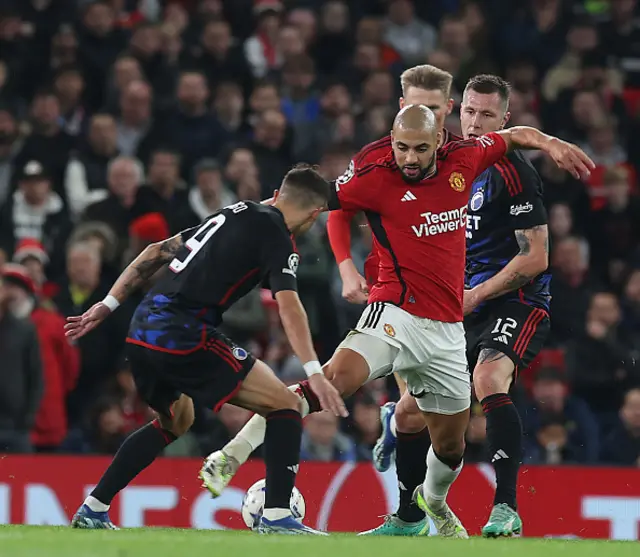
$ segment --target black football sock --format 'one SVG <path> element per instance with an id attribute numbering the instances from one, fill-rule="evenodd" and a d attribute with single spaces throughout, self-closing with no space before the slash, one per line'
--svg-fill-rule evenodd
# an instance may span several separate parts
<path id="1" fill-rule="evenodd" d="M 147 467 L 159 456 L 163 449 L 178 438 L 174 434 L 162 428 L 157 419 L 130 434 L 120 447 L 113 460 L 90 495 L 105 505 L 110 505 L 115 495 L 125 487 L 143 470 Z"/>
<path id="2" fill-rule="evenodd" d="M 426 459 L 430 443 L 428 428 L 425 427 L 422 431 L 415 433 L 404 433 L 397 430 L 396 459 L 396 470 L 400 492 L 399 505 L 397 513 L 398 518 L 406 522 L 417 522 L 425 519 L 425 514 L 412 500 L 413 493 L 416 487 L 424 482 L 427 469 Z"/>
<path id="3" fill-rule="evenodd" d="M 266 418 L 265 448 L 266 480 L 265 509 L 289 509 L 291 495 L 294 485 L 299 463 L 300 447 L 302 432 L 302 422 L 300 413 L 290 409 L 271 412 Z"/>
<path id="4" fill-rule="evenodd" d="M 495 470 L 497 487 L 493 504 L 505 503 L 515 510 L 517 509 L 516 498 L 518 474 L 523 454 L 523 435 L 520 417 L 509 395 L 505 393 L 498 393 L 486 397 L 481 402 L 487 420 L 486 429 L 488 445 L 492 459 L 492 463 Z"/>

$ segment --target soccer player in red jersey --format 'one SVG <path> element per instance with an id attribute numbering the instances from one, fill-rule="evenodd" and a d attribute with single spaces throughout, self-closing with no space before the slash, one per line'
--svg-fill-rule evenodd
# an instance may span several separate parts
<path id="1" fill-rule="evenodd" d="M 465 239 L 468 187 L 480 173 L 500 159 L 510 148 L 537 148 L 546 151 L 556 163 L 576 176 L 587 175 L 593 164 L 579 148 L 530 128 L 518 127 L 436 149 L 441 137 L 433 111 L 420 105 L 411 105 L 402 109 L 396 118 L 392 134 L 392 149 L 375 163 L 351 167 L 336 183 L 336 196 L 329 208 L 366 211 L 381 257 L 378 281 L 371 291 L 369 303 L 355 331 L 348 335 L 325 368 L 325 373 L 344 396 L 352 394 L 366 381 L 396 372 L 407 382 L 409 392 L 402 396 L 413 396 L 424 413 L 432 440 L 426 478 L 415 494 L 419 505 L 434 521 L 441 536 L 466 537 L 466 531 L 444 501 L 449 487 L 460 472 L 470 400 L 470 380 L 466 361 L 464 331 L 462 326 L 465 254 Z M 206 486 L 215 496 L 227 485 L 237 468 L 262 441 L 265 433 L 258 428 L 259 418 L 254 416 L 251 435 L 244 430 L 221 451 L 210 456 L 200 472 Z M 303 381 L 297 388 L 302 396 L 303 414 L 319 408 Z M 421 534 L 429 530 L 425 520 Z"/>
<path id="2" fill-rule="evenodd" d="M 439 146 L 443 146 L 450 141 L 461 139 L 444 128 L 446 117 L 451 114 L 454 102 L 451 96 L 451 90 L 453 78 L 451 74 L 432 65 L 421 65 L 410 68 L 401 74 L 402 97 L 398 100 L 400 109 L 409 104 L 421 104 L 431 109 L 436 117 L 438 128 L 442 133 Z M 366 303 L 369 289 L 377 280 L 379 258 L 375 247 L 365 261 L 364 272 L 366 279 L 360 275 L 351 258 L 351 222 L 357 212 L 342 210 L 337 210 L 330 213 L 327 225 L 332 250 L 336 258 L 343 284 L 342 296 L 352 303 Z M 391 143 L 390 134 L 363 147 L 353 160 L 354 164 L 364 165 L 375 162 L 380 158 L 388 154 Z M 400 384 L 402 391 L 404 386 Z"/>

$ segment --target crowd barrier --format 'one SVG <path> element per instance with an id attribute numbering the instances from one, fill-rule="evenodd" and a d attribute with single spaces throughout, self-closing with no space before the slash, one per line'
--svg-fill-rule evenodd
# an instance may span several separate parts
<path id="1" fill-rule="evenodd" d="M 640 469 L 557 467 L 528 467 L 521 470 L 519 490 L 520 512 L 525 525 L 524 536 L 625 539 L 640 540 Z M 114 502 L 111 513 L 112 520 L 123 527 L 157 526 L 206 529 L 245 528 L 239 513 L 244 492 L 252 483 L 264 476 L 264 463 L 250 462 L 242 468 L 222 497 L 214 500 L 201 487 L 197 477 L 200 461 L 193 459 L 161 459 L 141 474 Z M 0 455 L 0 524 L 65 525 L 108 464 L 109 458 L 100 457 Z M 307 503 L 306 523 L 313 527 L 340 532 L 361 531 L 379 524 L 383 515 L 393 511 L 397 502 L 397 484 L 394 470 L 379 475 L 370 464 L 339 463 L 302 463 L 296 483 L 304 495 Z M 495 478 L 489 465 L 467 465 L 451 490 L 449 502 L 471 534 L 477 534 L 486 520 L 492 501 Z"/>

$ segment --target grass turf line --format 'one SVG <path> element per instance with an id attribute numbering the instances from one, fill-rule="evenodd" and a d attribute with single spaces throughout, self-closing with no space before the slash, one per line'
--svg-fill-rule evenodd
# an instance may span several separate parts
<path id="1" fill-rule="evenodd" d="M 512 557 L 515 551 L 519 557 L 603 557 L 638 557 L 638 542 L 619 542 L 584 540 L 547 540 L 537 539 L 485 540 L 478 538 L 467 540 L 450 540 L 437 538 L 359 537 L 348 534 L 335 534 L 327 538 L 308 536 L 261 536 L 250 532 L 165 529 L 148 528 L 113 531 L 86 531 L 60 527 L 16 526 L 0 526 L 0 554 L 4 557 L 168 557 L 198 555 L 218 555 L 238 553 L 244 557 L 370 557 L 407 554 L 427 551 L 434 557 Z"/>

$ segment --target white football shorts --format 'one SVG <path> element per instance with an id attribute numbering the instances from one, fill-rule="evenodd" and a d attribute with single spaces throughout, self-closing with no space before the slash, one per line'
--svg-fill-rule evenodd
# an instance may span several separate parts
<path id="1" fill-rule="evenodd" d="M 450 415 L 464 411 L 470 407 L 471 395 L 470 375 L 467 364 L 465 335 L 462 322 L 448 323 L 417 317 L 394 305 L 375 301 L 366 307 L 354 331 L 350 332 L 337 349 L 346 348 L 358 353 L 367 361 L 370 371 L 369 380 L 380 378 L 395 372 L 407 383 L 407 390 L 415 397 L 421 411 Z"/>

